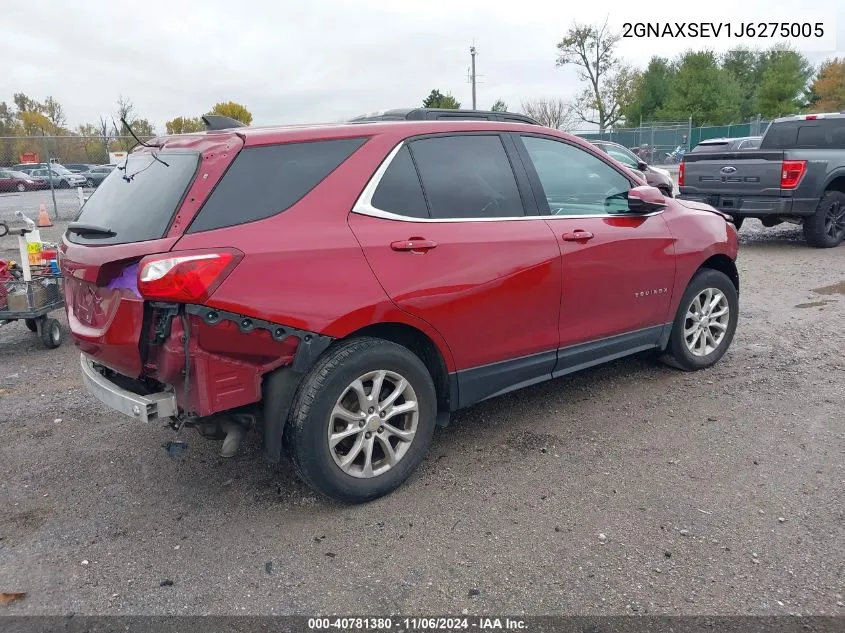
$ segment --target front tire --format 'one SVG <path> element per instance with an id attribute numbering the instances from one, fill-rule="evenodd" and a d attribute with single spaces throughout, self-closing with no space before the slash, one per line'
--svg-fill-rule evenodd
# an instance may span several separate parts
<path id="1" fill-rule="evenodd" d="M 685 371 L 695 371 L 711 367 L 717 363 L 726 352 L 733 339 L 738 320 L 738 293 L 732 281 L 723 272 L 706 268 L 698 271 L 691 280 L 682 298 L 674 322 L 664 360 L 667 364 Z"/>
<path id="2" fill-rule="evenodd" d="M 418 466 L 428 451 L 434 433 L 437 405 L 433 380 L 422 361 L 408 349 L 395 343 L 373 338 L 355 338 L 331 347 L 304 378 L 295 397 L 284 435 L 286 450 L 299 474 L 308 485 L 325 496 L 344 503 L 361 503 L 386 495 L 398 488 Z"/>
<path id="3" fill-rule="evenodd" d="M 26 186 L 22 183 L 18 183 L 16 187 L 17 191 L 21 193 L 26 191 Z"/>
<path id="4" fill-rule="evenodd" d="M 829 248 L 837 246 L 845 239 L 845 193 L 837 191 L 827 191 L 821 199 L 813 216 L 805 218 L 803 225 L 803 230 L 806 241 L 811 246 L 819 248 Z"/>

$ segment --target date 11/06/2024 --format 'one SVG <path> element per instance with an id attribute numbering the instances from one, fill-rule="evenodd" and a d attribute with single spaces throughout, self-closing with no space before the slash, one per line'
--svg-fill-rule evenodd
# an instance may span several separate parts
<path id="1" fill-rule="evenodd" d="M 405 617 L 401 618 L 379 617 L 368 618 L 364 617 L 338 618 L 308 618 L 308 631 L 369 631 L 373 632 L 402 631 L 439 631 L 464 630 L 477 631 L 483 633 L 502 630 L 527 631 L 527 623 L 523 620 L 518 618 L 474 617 L 457 617 L 453 618 L 441 617 Z"/>
<path id="2" fill-rule="evenodd" d="M 720 37 L 749 38 L 821 38 L 825 36 L 824 24 L 820 22 L 813 23 L 767 22 L 743 22 L 735 24 L 728 22 L 677 22 L 669 23 L 639 22 L 635 23 L 625 22 L 623 26 L 622 38 L 716 38 Z"/>

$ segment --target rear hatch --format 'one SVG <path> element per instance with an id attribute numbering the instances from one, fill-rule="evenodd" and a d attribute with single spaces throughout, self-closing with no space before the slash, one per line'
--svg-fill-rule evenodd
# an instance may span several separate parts
<path id="1" fill-rule="evenodd" d="M 707 203 L 719 208 L 729 208 L 736 205 L 730 203 L 749 195 L 779 197 L 781 192 L 781 184 L 783 151 L 746 150 L 731 152 L 704 152 L 687 154 L 683 160 L 683 180 L 680 189 L 682 195 L 700 197 Z"/>
<path id="2" fill-rule="evenodd" d="M 79 348 L 100 363 L 130 377 L 141 376 L 143 363 L 141 343 L 145 317 L 144 304 L 137 287 L 138 262 L 145 256 L 170 251 L 225 170 L 243 146 L 243 139 L 232 131 L 155 139 L 153 147 L 140 147 L 108 175 L 83 206 L 63 237 L 61 245 L 67 315 L 71 331 Z"/>

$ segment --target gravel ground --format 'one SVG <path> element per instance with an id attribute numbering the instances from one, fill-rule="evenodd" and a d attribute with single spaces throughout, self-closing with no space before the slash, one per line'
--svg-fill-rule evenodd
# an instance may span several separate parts
<path id="1" fill-rule="evenodd" d="M 171 459 L 161 445 L 175 436 L 168 428 L 142 426 L 99 405 L 80 389 L 77 354 L 70 343 L 50 352 L 19 323 L 0 328 L 0 591 L 25 591 L 27 596 L 3 609 L 7 614 L 308 614 L 334 612 L 362 614 L 500 613 L 525 614 L 845 614 L 845 529 L 845 415 L 845 357 L 845 247 L 821 251 L 806 247 L 796 226 L 763 230 L 757 221 L 748 221 L 741 232 L 741 320 L 733 346 L 721 363 L 707 372 L 684 374 L 634 357 L 483 403 L 458 415 L 449 428 L 438 431 L 430 457 L 399 492 L 365 506 L 345 507 L 320 500 L 296 479 L 288 463 L 273 468 L 260 458 L 258 439 L 250 436 L 239 455 L 227 461 L 216 456 L 220 444 L 183 432 L 190 445 L 185 456 Z M 10 238 L 0 238 L 0 249 L 15 247 Z"/>

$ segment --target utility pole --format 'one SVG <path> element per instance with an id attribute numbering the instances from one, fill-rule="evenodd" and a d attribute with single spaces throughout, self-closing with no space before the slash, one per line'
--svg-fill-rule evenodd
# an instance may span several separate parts
<path id="1" fill-rule="evenodd" d="M 475 58 L 477 53 L 474 45 L 470 47 L 471 59 L 471 73 L 472 95 L 472 109 L 475 110 L 476 108 L 476 67 Z"/>

